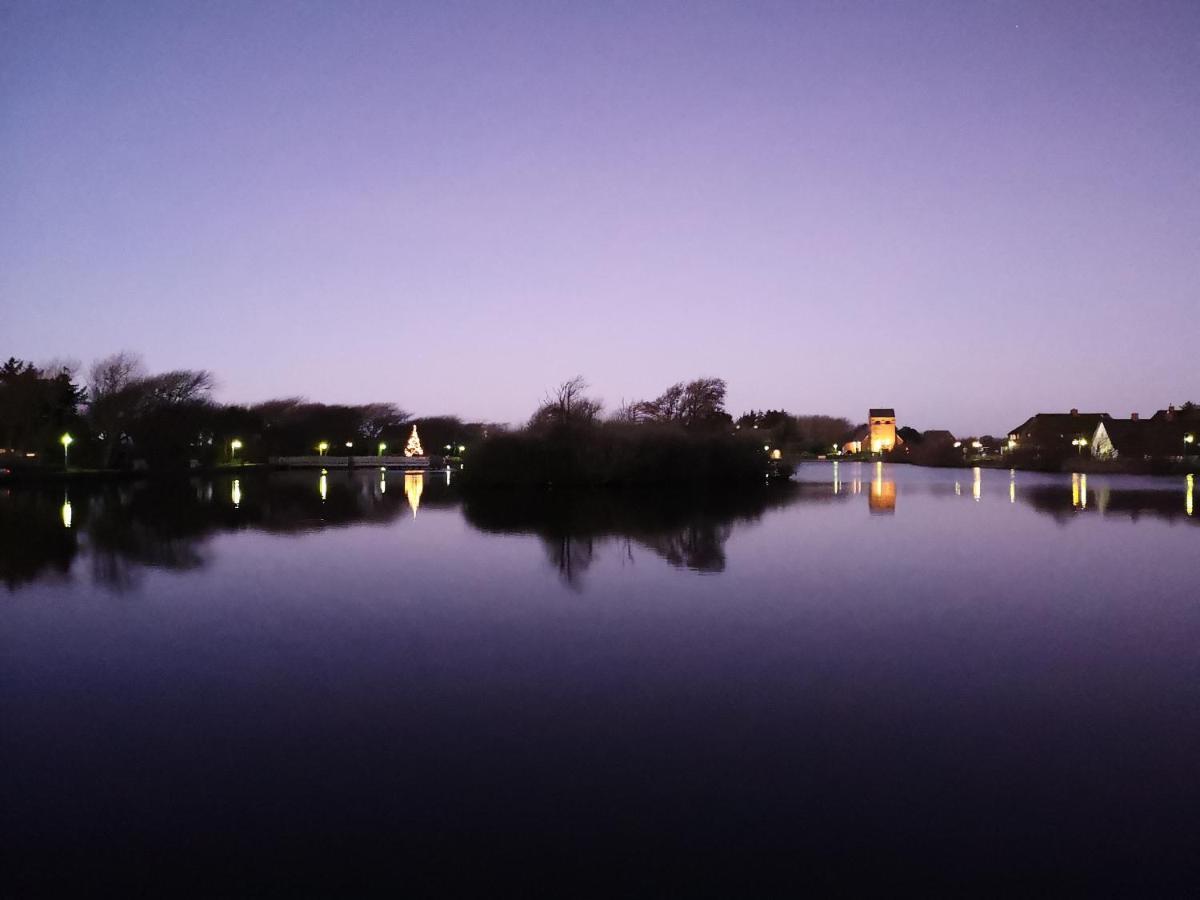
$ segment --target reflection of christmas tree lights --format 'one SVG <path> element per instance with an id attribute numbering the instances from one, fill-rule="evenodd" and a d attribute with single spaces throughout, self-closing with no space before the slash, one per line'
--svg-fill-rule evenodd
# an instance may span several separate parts
<path id="1" fill-rule="evenodd" d="M 407 472 L 404 477 L 404 491 L 412 512 L 415 519 L 419 508 L 421 496 L 423 492 L 423 474 L 419 473 Z"/>
<path id="2" fill-rule="evenodd" d="M 405 447 L 404 453 L 405 457 L 423 456 L 424 452 L 418 436 L 417 427 L 414 425 Z"/>

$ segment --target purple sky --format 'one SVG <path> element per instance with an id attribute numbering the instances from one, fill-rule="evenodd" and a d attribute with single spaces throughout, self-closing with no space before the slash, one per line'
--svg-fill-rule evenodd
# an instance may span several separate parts
<path id="1" fill-rule="evenodd" d="M 732 413 L 754 406 L 865 417 L 868 406 L 895 406 L 903 423 L 1001 433 L 1038 409 L 1150 410 L 1200 394 L 1200 2 L 1132 2 L 628 3 L 60 3 L 0 1 L 0 354 L 84 361 L 127 347 L 142 353 L 151 368 L 208 367 L 219 375 L 222 399 L 245 402 L 294 393 L 329 402 L 392 400 L 415 412 L 523 420 L 552 383 L 582 372 L 611 407 L 700 374 L 726 377 Z"/>

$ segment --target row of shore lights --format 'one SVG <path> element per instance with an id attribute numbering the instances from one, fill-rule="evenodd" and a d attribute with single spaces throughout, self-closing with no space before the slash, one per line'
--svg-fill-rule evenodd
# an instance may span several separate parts
<path id="1" fill-rule="evenodd" d="M 69 433 L 64 433 L 60 439 L 64 452 L 64 468 L 68 468 L 69 460 L 69 446 L 75 441 Z M 236 438 L 230 441 L 231 459 L 235 459 L 237 451 L 244 446 L 240 439 Z M 1077 447 L 1081 451 L 1088 443 L 1087 439 L 1082 437 L 1071 440 L 1072 445 Z M 324 440 L 317 444 L 318 455 L 326 455 L 330 444 Z M 1195 435 L 1188 433 L 1183 438 L 1185 444 L 1192 445 L 1195 441 Z M 384 442 L 379 442 L 377 455 L 382 456 L 388 445 Z M 972 441 L 971 447 L 978 448 L 982 446 L 980 440 Z M 460 444 L 456 447 L 460 454 L 466 451 L 465 445 Z M 353 441 L 346 441 L 345 448 L 353 448 Z M 449 452 L 455 448 L 448 443 L 444 449 Z M 771 448 L 769 444 L 764 445 L 764 451 L 771 453 Z M 954 447 L 962 447 L 962 442 L 955 442 Z M 1015 445 L 1015 441 L 1010 439 L 1009 444 L 1010 448 Z M 779 451 L 776 451 L 772 458 L 778 458 Z M 835 452 L 838 445 L 834 445 Z"/>
<path id="2" fill-rule="evenodd" d="M 320 456 L 326 455 L 329 448 L 329 443 L 325 441 L 321 441 L 316 448 Z M 388 446 L 386 442 L 380 442 L 378 445 L 378 451 L 377 455 L 382 456 Z M 344 446 L 349 449 L 353 447 L 353 441 L 347 441 Z M 458 450 L 461 454 L 466 449 L 464 445 L 458 445 Z M 447 451 L 455 449 L 449 444 L 444 446 Z M 237 446 L 241 446 L 239 441 Z"/>

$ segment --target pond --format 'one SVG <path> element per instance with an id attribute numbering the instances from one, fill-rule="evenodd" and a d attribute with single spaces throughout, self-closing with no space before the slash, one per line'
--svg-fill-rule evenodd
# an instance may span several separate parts
<path id="1" fill-rule="evenodd" d="M 1200 526 L 1190 480 L 817 463 L 803 465 L 792 481 L 682 495 L 654 491 L 481 493 L 463 497 L 446 473 L 290 472 L 186 480 L 0 489 L 0 819 L 5 895 L 48 894 L 113 883 L 177 893 L 358 895 L 420 889 L 442 894 L 468 873 L 523 881 L 532 892 L 550 870 L 572 879 L 573 892 L 713 889 L 734 871 L 739 893 L 763 895 L 805 885 L 844 891 L 864 878 L 958 889 L 1179 892 L 1192 881 L 1199 838 Z"/>

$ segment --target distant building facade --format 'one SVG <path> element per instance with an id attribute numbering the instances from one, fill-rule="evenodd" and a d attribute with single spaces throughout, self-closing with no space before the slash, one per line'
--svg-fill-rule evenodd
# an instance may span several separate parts
<path id="1" fill-rule="evenodd" d="M 892 451 L 905 442 L 897 433 L 895 411 L 889 408 L 874 408 L 869 410 L 868 422 L 859 426 L 842 440 L 842 452 L 855 454 L 865 452 L 876 453 Z"/>
<path id="2" fill-rule="evenodd" d="M 869 449 L 873 453 L 893 451 L 900 441 L 897 435 L 895 410 L 891 408 L 874 408 L 869 410 L 868 426 L 869 430 Z"/>
<path id="3" fill-rule="evenodd" d="M 1068 413 L 1038 413 L 1008 432 L 1008 451 L 1036 456 L 1062 456 L 1078 451 L 1080 440 L 1090 443 L 1100 422 L 1111 420 L 1109 413 L 1080 413 L 1078 409 L 1073 409 Z"/>
<path id="4" fill-rule="evenodd" d="M 1091 439 L 1091 453 L 1096 459 L 1139 461 L 1178 459 L 1200 451 L 1200 409 L 1178 410 L 1171 406 L 1164 410 L 1160 410 L 1148 419 L 1141 419 L 1135 412 L 1127 419 L 1109 419 L 1099 423 Z"/>

